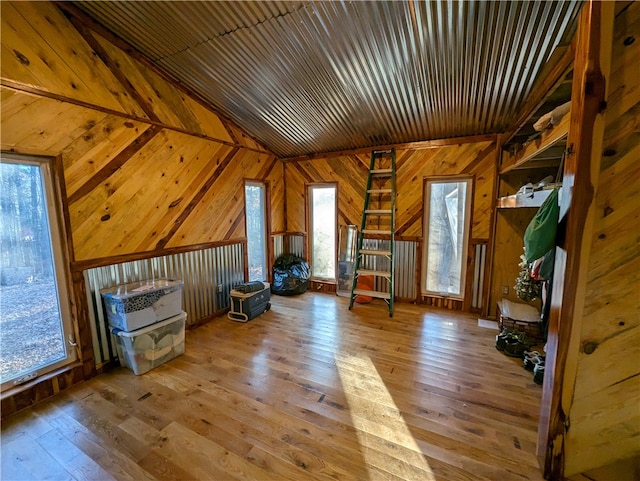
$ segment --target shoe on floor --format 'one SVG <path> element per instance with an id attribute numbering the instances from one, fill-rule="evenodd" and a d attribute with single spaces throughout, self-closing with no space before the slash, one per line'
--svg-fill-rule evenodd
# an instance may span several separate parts
<path id="1" fill-rule="evenodd" d="M 545 368 L 544 364 L 539 364 L 534 367 L 534 373 L 533 380 L 536 384 L 541 385 L 543 384 L 544 372 Z"/>

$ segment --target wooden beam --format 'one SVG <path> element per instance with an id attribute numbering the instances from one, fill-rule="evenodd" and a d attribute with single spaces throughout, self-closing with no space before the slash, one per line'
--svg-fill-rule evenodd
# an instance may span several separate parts
<path id="1" fill-rule="evenodd" d="M 84 184 L 77 189 L 73 194 L 68 197 L 68 205 L 72 204 L 91 192 L 99 185 L 106 180 L 117 171 L 132 157 L 139 151 L 163 129 L 157 126 L 153 126 L 147 129 L 130 144 L 94 175 Z"/>
<path id="2" fill-rule="evenodd" d="M 396 229 L 395 233 L 397 236 L 401 236 L 412 226 L 417 222 L 422 219 L 423 215 L 423 202 L 421 198 L 414 206 L 412 209 L 412 213 L 409 219 L 402 225 Z"/>
<path id="3" fill-rule="evenodd" d="M 94 20 L 80 9 L 69 2 L 58 0 L 52 0 L 53 2 L 70 21 L 73 18 L 98 34 L 123 51 L 132 58 L 140 63 L 152 71 L 196 101 L 204 107 L 218 116 L 231 138 L 237 140 L 231 133 L 227 125 L 228 124 L 232 125 L 242 131 L 246 136 L 250 138 L 264 149 L 263 152 L 275 155 L 258 140 L 243 129 L 227 116 L 219 112 L 217 108 L 210 102 L 205 99 L 199 94 L 160 68 L 148 58 L 112 32 Z M 258 149 L 252 149 L 250 150 L 261 151 Z"/>
<path id="4" fill-rule="evenodd" d="M 511 127 L 503 134 L 503 145 L 508 143 L 540 107 L 548 97 L 564 80 L 567 75 L 571 70 L 573 66 L 576 48 L 574 39 L 565 49 L 561 57 L 553 68 L 537 82 L 523 107 L 520 110 L 520 114 Z"/>
<path id="5" fill-rule="evenodd" d="M 155 249 L 159 250 L 163 249 L 179 228 L 189 216 L 195 208 L 222 173 L 229 164 L 240 148 L 236 147 L 230 151 L 207 180 L 185 209 L 181 213 L 168 233 L 165 237 L 158 241 Z"/>
<path id="6" fill-rule="evenodd" d="M 172 255 L 181 253 L 213 248 L 246 242 L 246 238 L 237 238 L 221 241 L 211 242 L 178 247 L 166 248 L 150 251 L 127 254 L 72 262 L 71 267 L 72 272 L 81 272 L 88 269 L 116 264 L 141 260 L 162 256 Z"/>
<path id="7" fill-rule="evenodd" d="M 264 167 L 257 175 L 257 180 L 261 181 L 265 181 L 269 176 L 273 169 L 278 163 L 278 157 L 274 156 L 266 160 Z"/>
<path id="8" fill-rule="evenodd" d="M 496 140 L 496 134 L 486 134 L 481 135 L 441 139 L 403 143 L 364 147 L 345 150 L 320 153 L 299 156 L 281 159 L 285 162 L 296 162 L 324 158 L 346 156 L 357 154 L 369 153 L 373 150 L 386 150 L 394 148 L 397 150 L 418 150 L 436 148 L 469 143 L 492 141 Z"/>
<path id="9" fill-rule="evenodd" d="M 461 174 L 468 174 L 472 172 L 479 165 L 485 160 L 485 158 L 495 150 L 497 146 L 497 142 L 493 142 L 480 152 L 478 154 L 474 160 L 464 167 Z"/>
<path id="10" fill-rule="evenodd" d="M 482 312 L 485 317 L 489 316 L 491 309 L 489 302 L 490 297 L 494 280 L 493 274 L 494 262 L 494 254 L 496 243 L 497 220 L 498 212 L 496 208 L 497 198 L 499 192 L 500 178 L 498 174 L 498 167 L 501 162 L 503 152 L 501 148 L 496 148 L 495 153 L 495 160 L 493 168 L 493 177 L 494 181 L 492 186 L 491 201 L 491 211 L 488 243 L 485 261 L 485 266 L 483 283 L 482 304 Z M 501 134 L 496 141 L 497 146 L 503 145 L 503 139 Z"/>
<path id="11" fill-rule="evenodd" d="M 79 33 L 116 78 L 131 97 L 140 107 L 147 116 L 153 121 L 160 122 L 160 120 L 147 100 L 140 94 L 129 80 L 123 73 L 116 62 L 111 58 L 109 54 L 93 35 L 89 29 L 74 16 L 71 16 L 69 19 Z"/>
<path id="12" fill-rule="evenodd" d="M 232 224 L 230 226 L 227 232 L 223 237 L 224 240 L 229 240 L 233 234 L 233 233 L 241 224 L 245 219 L 245 208 L 243 207 Z M 246 237 L 246 233 L 245 231 L 245 235 Z M 248 265 L 247 263 L 244 264 Z"/>
<path id="13" fill-rule="evenodd" d="M 527 145 L 524 149 L 517 152 L 513 155 L 506 152 L 503 155 L 503 162 L 500 170 L 500 174 L 504 174 L 514 169 L 521 167 L 527 162 L 556 144 L 559 141 L 567 137 L 569 130 L 569 126 L 571 119 L 571 112 L 568 112 L 561 120 L 559 124 L 548 129 L 542 132 L 538 138 Z"/>
<path id="14" fill-rule="evenodd" d="M 582 310 L 584 303 L 589 254 L 591 246 L 594 212 L 594 203 L 604 131 L 604 109 L 606 105 L 606 80 L 609 74 L 611 57 L 614 3 L 590 0 L 581 10 L 576 41 L 576 56 L 572 90 L 572 108 L 568 139 L 568 145 L 572 150 L 565 160 L 563 187 L 560 198 L 559 244 L 557 248 L 552 292 L 546 363 L 538 440 L 538 455 L 543 458 L 545 479 L 565 479 L 565 435 L 570 426 L 570 413 L 573 397 L 579 347 Z"/>
<path id="15" fill-rule="evenodd" d="M 166 124 L 146 118 L 143 118 L 80 100 L 43 90 L 33 86 L 5 78 L 0 78 L 0 86 L 16 91 L 25 93 L 30 95 L 37 96 L 71 104 L 101 112 L 139 122 L 160 127 L 164 129 L 179 132 L 188 135 L 235 147 L 240 147 L 252 151 L 265 154 L 276 155 L 267 150 L 261 150 L 239 144 L 233 143 L 204 134 L 194 132 L 174 126 Z"/>

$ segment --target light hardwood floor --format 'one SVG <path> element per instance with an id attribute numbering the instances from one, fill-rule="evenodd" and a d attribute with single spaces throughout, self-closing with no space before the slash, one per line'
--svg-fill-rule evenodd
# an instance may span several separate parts
<path id="1" fill-rule="evenodd" d="M 357 305 L 349 312 L 347 299 L 328 294 L 309 293 L 296 297 L 273 297 L 272 310 L 245 324 L 221 318 L 187 333 L 185 354 L 139 377 L 124 368 L 115 369 L 6 420 L 2 427 L 2 480 L 26 479 L 131 480 L 438 480 L 501 481 L 542 479 L 534 452 L 541 389 L 517 361 L 504 356 L 494 348 L 496 330 L 478 327 L 476 316 L 397 303 L 393 319 L 381 304 Z"/>

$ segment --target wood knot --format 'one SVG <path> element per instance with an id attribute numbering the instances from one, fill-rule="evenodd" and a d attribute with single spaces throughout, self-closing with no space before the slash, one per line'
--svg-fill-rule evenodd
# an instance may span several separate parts
<path id="1" fill-rule="evenodd" d="M 607 206 L 604 208 L 603 217 L 606 217 L 614 212 L 614 209 L 609 206 Z"/>
<path id="2" fill-rule="evenodd" d="M 110 218 L 111 217 L 110 214 L 106 214 L 104 215 L 99 219 L 103 222 L 108 221 Z"/>
<path id="3" fill-rule="evenodd" d="M 584 353 L 588 355 L 592 354 L 596 350 L 597 346 L 597 344 L 593 342 L 588 342 L 584 344 L 583 349 Z"/>
<path id="4" fill-rule="evenodd" d="M 610 148 L 603 150 L 603 156 L 608 157 L 612 157 L 616 155 L 617 153 L 618 152 L 614 149 Z"/>
<path id="5" fill-rule="evenodd" d="M 20 63 L 26 66 L 30 65 L 30 61 L 25 55 L 18 51 L 14 49 L 13 51 L 16 57 Z"/>
<path id="6" fill-rule="evenodd" d="M 134 126 L 135 125 L 131 122 L 127 121 L 128 122 L 124 122 L 124 126 L 128 128 L 133 128 Z"/>
<path id="7" fill-rule="evenodd" d="M 623 44 L 624 46 L 628 46 L 632 45 L 635 41 L 635 37 L 631 36 L 629 36 L 624 39 Z"/>

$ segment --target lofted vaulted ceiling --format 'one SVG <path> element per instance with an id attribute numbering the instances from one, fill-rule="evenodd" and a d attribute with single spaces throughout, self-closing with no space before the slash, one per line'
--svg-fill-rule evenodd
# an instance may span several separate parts
<path id="1" fill-rule="evenodd" d="M 573 31 L 580 0 L 560 1 L 315 1 L 198 2 L 184 1 L 163 1 L 73 2 L 82 10 L 145 55 L 152 62 L 192 90 L 282 158 L 386 144 L 390 144 L 502 132 L 511 125 L 541 71 L 558 45 L 566 44 Z"/>

